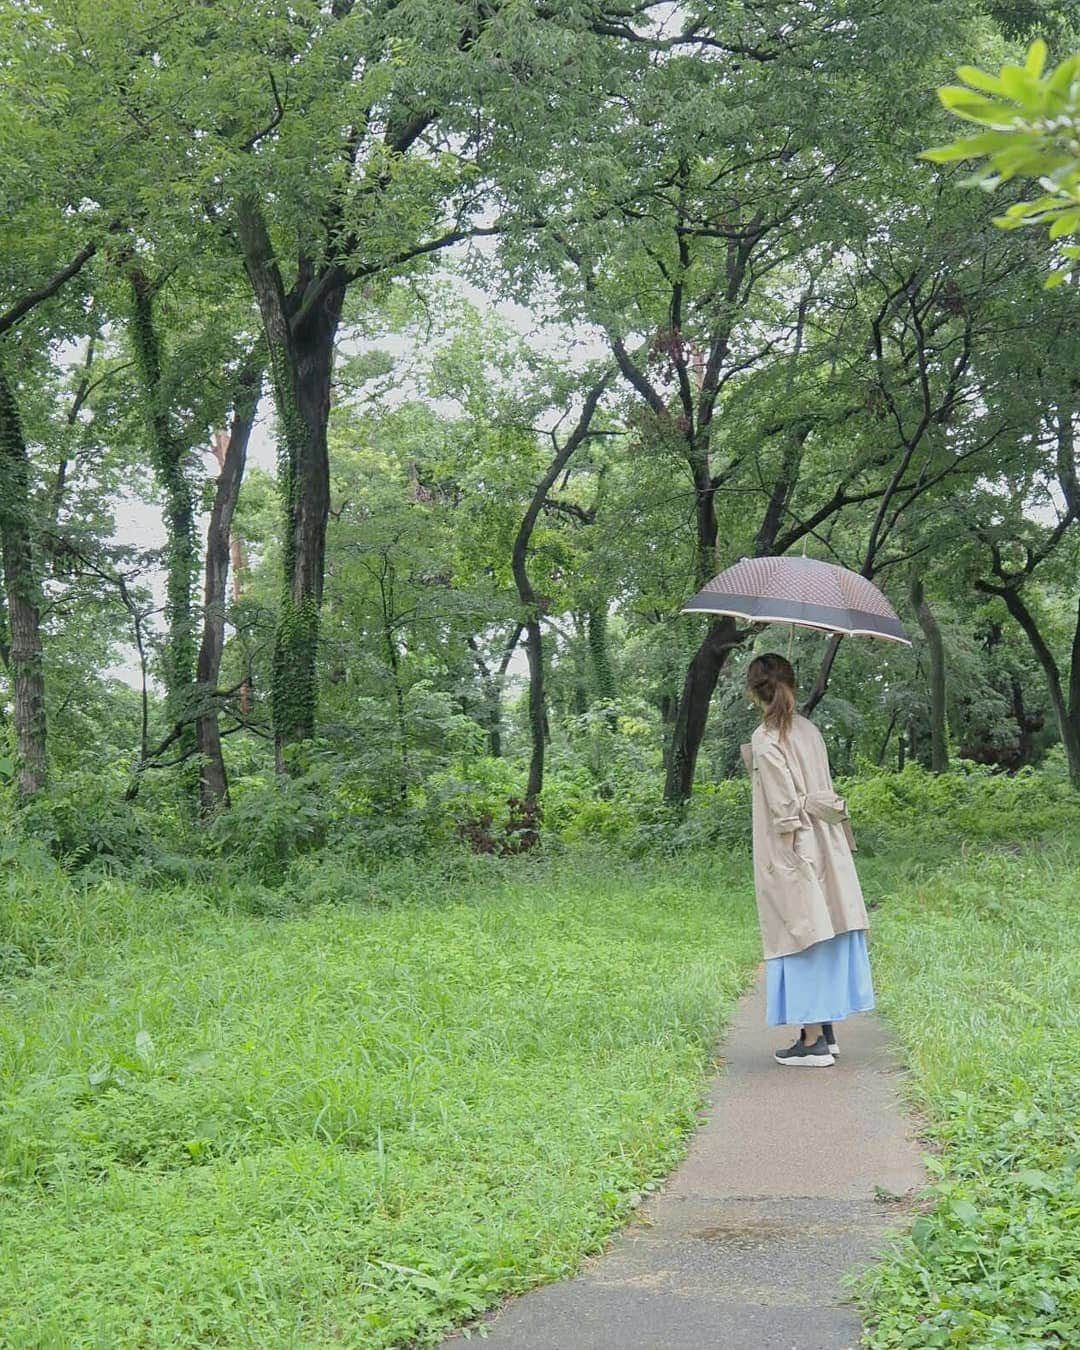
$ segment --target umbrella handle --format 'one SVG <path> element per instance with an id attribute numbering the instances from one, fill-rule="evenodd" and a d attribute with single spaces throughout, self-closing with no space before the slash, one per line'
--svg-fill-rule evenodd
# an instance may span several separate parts
<path id="1" fill-rule="evenodd" d="M 791 658 L 793 637 L 794 628 L 794 624 L 789 624 L 789 641 L 788 645 L 787 658 L 790 663 Z"/>

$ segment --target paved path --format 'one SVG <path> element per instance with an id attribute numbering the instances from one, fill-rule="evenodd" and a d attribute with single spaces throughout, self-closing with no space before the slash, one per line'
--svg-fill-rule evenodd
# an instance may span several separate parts
<path id="1" fill-rule="evenodd" d="M 848 1350 L 859 1344 L 860 1318 L 842 1303 L 839 1275 L 872 1260 L 891 1224 L 905 1218 L 904 1207 L 881 1197 L 883 1192 L 902 1197 L 926 1179 L 896 1092 L 897 1063 L 887 1034 L 873 1015 L 862 1015 L 836 1025 L 841 1057 L 830 1069 L 786 1068 L 771 1060 L 773 1048 L 790 1042 L 790 1032 L 764 1026 L 762 980 L 740 1004 L 722 1052 L 726 1070 L 713 1081 L 707 1122 L 695 1133 L 688 1156 L 603 1254 L 587 1260 L 577 1278 L 545 1286 L 513 1300 L 487 1323 L 488 1336 L 473 1341 L 495 1350 Z M 446 1350 L 463 1350 L 461 1338 L 451 1338 Z"/>

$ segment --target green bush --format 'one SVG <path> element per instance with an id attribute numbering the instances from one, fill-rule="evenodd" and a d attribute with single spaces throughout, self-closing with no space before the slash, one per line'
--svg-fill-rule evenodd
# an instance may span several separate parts
<path id="1" fill-rule="evenodd" d="M 1012 842 L 1044 837 L 1068 838 L 1080 832 L 1080 796 L 1064 781 L 1027 766 L 1014 775 L 1006 775 L 970 761 L 961 761 L 949 772 L 938 776 L 911 762 L 900 772 L 879 772 L 836 782 L 838 790 L 847 798 L 859 847 L 870 851 L 916 840 L 927 842 Z"/>

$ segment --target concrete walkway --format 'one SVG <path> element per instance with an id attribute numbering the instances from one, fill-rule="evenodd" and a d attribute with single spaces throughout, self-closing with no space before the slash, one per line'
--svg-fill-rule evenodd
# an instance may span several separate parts
<path id="1" fill-rule="evenodd" d="M 897 1062 L 881 1023 L 869 1014 L 836 1025 L 841 1057 L 831 1069 L 788 1068 L 774 1063 L 771 1052 L 792 1039 L 785 1029 L 764 1027 L 763 977 L 739 1005 L 722 1054 L 726 1070 L 713 1081 L 707 1122 L 695 1133 L 688 1156 L 602 1254 L 588 1259 L 576 1278 L 537 1289 L 511 1301 L 473 1336 L 492 1350 L 847 1350 L 859 1344 L 860 1318 L 842 1303 L 839 1276 L 872 1261 L 891 1225 L 910 1217 L 894 1197 L 907 1196 L 925 1181 L 910 1125 L 901 1114 L 896 1088 Z M 450 1350 L 463 1350 L 457 1336 L 443 1344 Z"/>

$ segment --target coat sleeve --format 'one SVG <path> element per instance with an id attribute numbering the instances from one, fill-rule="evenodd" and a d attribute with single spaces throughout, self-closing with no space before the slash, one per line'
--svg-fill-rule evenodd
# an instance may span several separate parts
<path id="1" fill-rule="evenodd" d="M 804 825 L 799 796 L 782 750 L 774 740 L 765 739 L 754 749 L 754 760 L 759 776 L 774 831 L 779 834 L 792 833 Z"/>

